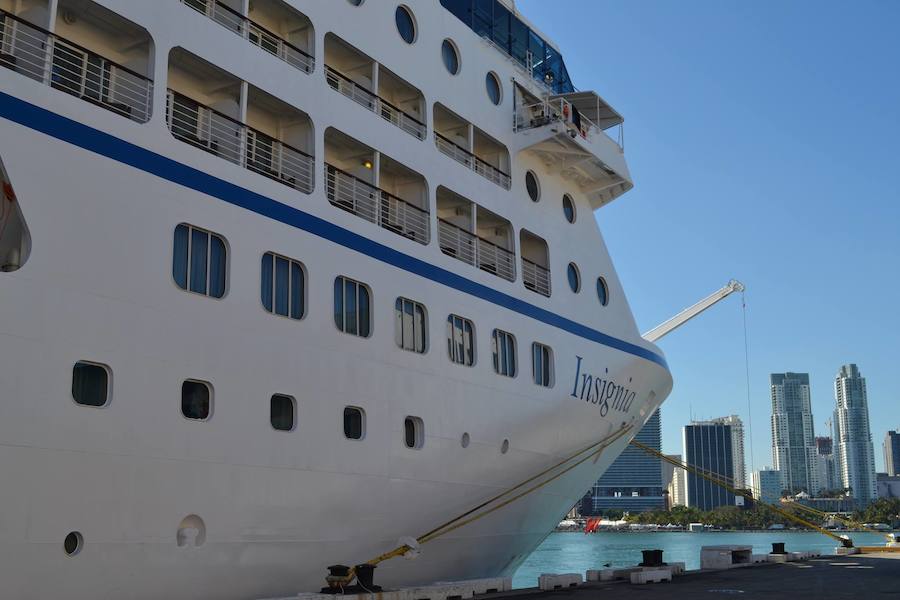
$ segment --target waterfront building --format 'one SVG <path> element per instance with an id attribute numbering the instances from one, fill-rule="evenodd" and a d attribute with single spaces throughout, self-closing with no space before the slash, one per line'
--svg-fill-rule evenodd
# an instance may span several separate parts
<path id="1" fill-rule="evenodd" d="M 592 492 L 592 514 L 599 514 L 606 510 L 615 509 L 627 512 L 641 512 L 666 508 L 666 499 L 664 493 L 662 465 L 663 461 L 634 446 L 628 445 L 594 486 Z M 660 413 L 657 409 L 636 436 L 636 440 L 658 451 L 661 449 L 661 422 Z"/>
<path id="2" fill-rule="evenodd" d="M 667 508 L 670 509 L 675 506 L 686 506 L 685 493 L 686 482 L 684 469 L 676 467 L 670 463 L 663 462 L 663 483 L 667 496 Z M 680 454 L 666 455 L 679 462 L 683 462 Z"/>
<path id="3" fill-rule="evenodd" d="M 805 493 L 800 493 L 794 497 L 794 501 L 799 504 L 812 508 L 821 512 L 832 513 L 850 513 L 857 509 L 858 504 L 853 496 L 827 497 L 812 497 Z"/>
<path id="4" fill-rule="evenodd" d="M 883 445 L 885 465 L 885 471 L 888 476 L 893 476 L 900 475 L 900 432 L 894 430 L 890 430 L 886 433 Z"/>
<path id="5" fill-rule="evenodd" d="M 816 464 L 818 477 L 818 481 L 820 490 L 833 490 L 841 487 L 837 476 L 836 467 L 833 451 L 833 441 L 831 437 L 815 437 L 816 449 Z M 825 426 L 830 429 L 830 420 Z"/>
<path id="6" fill-rule="evenodd" d="M 709 422 L 731 425 L 733 451 L 732 452 L 734 467 L 734 483 L 736 488 L 743 489 L 747 486 L 746 475 L 744 437 L 744 430 L 742 420 L 736 415 L 732 415 L 725 417 L 721 417 L 713 419 Z"/>
<path id="7" fill-rule="evenodd" d="M 709 473 L 714 474 L 728 482 L 733 484 L 734 476 L 733 447 L 731 425 L 708 422 L 693 422 L 683 428 L 683 449 L 686 462 Z M 723 506 L 732 506 L 736 505 L 734 493 L 708 480 L 693 473 L 688 473 L 686 479 L 686 498 L 687 506 L 707 510 Z"/>
<path id="8" fill-rule="evenodd" d="M 781 474 L 778 470 L 766 468 L 753 472 L 751 486 L 753 496 L 763 502 L 771 504 L 779 502 L 782 490 L 781 481 Z"/>
<path id="9" fill-rule="evenodd" d="M 900 498 L 900 475 L 891 475 L 888 473 L 877 473 L 876 476 L 877 498 Z"/>
<path id="10" fill-rule="evenodd" d="M 816 457 L 809 377 L 808 373 L 795 373 L 788 372 L 770 374 L 770 384 L 772 411 L 771 421 L 772 441 L 772 455 L 774 468 L 781 471 L 782 490 L 815 492 L 819 491 L 816 463 Z"/>
<path id="11" fill-rule="evenodd" d="M 859 504 L 863 506 L 875 498 L 877 493 L 875 473 L 874 454 L 870 430 L 867 402 L 866 382 L 855 364 L 842 365 L 836 377 L 834 386 L 836 405 L 834 419 L 837 466 L 842 488 L 849 488 Z"/>

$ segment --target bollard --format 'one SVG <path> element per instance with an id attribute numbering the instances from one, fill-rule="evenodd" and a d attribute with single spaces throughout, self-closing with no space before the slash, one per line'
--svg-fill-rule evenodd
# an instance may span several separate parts
<path id="1" fill-rule="evenodd" d="M 785 549 L 785 543 L 781 542 L 777 543 L 772 543 L 772 554 L 786 554 Z"/>
<path id="2" fill-rule="evenodd" d="M 355 570 L 358 586 L 369 593 L 380 592 L 382 588 L 374 584 L 374 571 L 376 565 L 365 563 L 356 565 Z"/>
<path id="3" fill-rule="evenodd" d="M 643 560 L 638 566 L 647 567 L 656 567 L 663 566 L 666 564 L 662 561 L 663 551 L 660 549 L 652 549 L 650 550 L 642 550 Z"/>

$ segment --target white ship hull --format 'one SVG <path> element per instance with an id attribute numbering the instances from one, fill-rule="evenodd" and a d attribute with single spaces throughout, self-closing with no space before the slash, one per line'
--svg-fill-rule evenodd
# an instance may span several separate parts
<path id="1" fill-rule="evenodd" d="M 658 350 L 639 336 L 610 262 L 604 267 L 614 300 L 598 325 L 596 310 L 564 302 L 567 290 L 546 299 L 443 255 L 436 248 L 398 242 L 392 235 L 328 205 L 321 184 L 307 197 L 172 139 L 160 107 L 146 126 L 133 123 L 5 69 L 0 69 L 0 157 L 18 198 L 31 238 L 32 250 L 21 270 L 0 274 L 0 597 L 14 599 L 244 599 L 287 595 L 321 588 L 326 565 L 360 563 L 396 546 L 400 536 L 417 536 L 627 424 L 635 431 L 668 395 L 673 381 Z M 592 460 L 502 510 L 425 545 L 418 561 L 387 561 L 375 572 L 378 584 L 392 586 L 511 574 L 628 443 L 631 433 Z M 172 231 L 178 223 L 196 223 L 228 239 L 230 281 L 226 298 L 218 301 L 179 290 L 172 279 Z M 268 250 L 302 259 L 308 272 L 307 316 L 298 323 L 275 317 L 259 308 L 259 258 Z M 337 274 L 361 280 L 373 287 L 373 336 L 365 340 L 337 332 L 332 317 L 331 283 Z M 425 303 L 431 316 L 429 352 L 423 356 L 394 346 L 393 304 L 398 295 Z M 108 365 L 112 374 L 110 404 L 100 410 L 72 401 L 72 365 L 83 359 Z M 447 314 L 468 315 L 478 327 L 475 367 L 449 363 L 443 324 Z M 577 369 L 635 392 L 628 410 L 600 410 L 598 403 L 582 399 Z M 213 416 L 206 422 L 189 421 L 179 413 L 181 382 L 198 377 L 214 385 Z M 501 379 L 490 369 L 492 328 L 518 333 L 521 374 Z M 586 264 L 609 261 L 599 234 L 591 223 L 582 239 L 554 238 L 554 251 Z M 532 384 L 528 356 L 534 339 L 555 349 L 555 385 L 548 389 Z M 272 393 L 290 393 L 297 398 L 298 424 L 291 433 L 272 430 L 267 405 Z M 334 99 L 323 84 L 299 102 L 323 130 Z M 356 442 L 342 436 L 342 409 L 349 404 L 366 410 L 366 437 Z M 425 423 L 425 444 L 416 451 L 403 446 L 403 418 L 415 414 Z M 429 152 L 409 160 L 447 180 L 458 179 L 457 164 L 434 158 Z M 178 544 L 179 525 L 190 514 L 202 518 L 202 544 Z M 142 3 L 108 2 L 133 18 L 149 28 L 161 18 Z M 160 48 L 187 33 L 184 24 L 152 30 Z M 371 128 L 367 113 L 346 108 L 342 128 Z M 74 557 L 63 552 L 63 537 L 72 530 L 83 534 L 83 549 Z M 402 156 L 406 140 L 391 133 L 381 141 Z M 547 178 L 543 190 L 554 198 L 564 186 Z M 158 77 L 155 106 L 165 106 L 163 77 Z M 224 33 L 194 34 L 197 46 Z M 421 14 L 441 8 L 414 1 Z"/>

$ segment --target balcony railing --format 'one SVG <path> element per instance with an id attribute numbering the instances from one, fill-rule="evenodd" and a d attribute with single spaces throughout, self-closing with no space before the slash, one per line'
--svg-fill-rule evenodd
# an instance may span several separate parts
<path id="1" fill-rule="evenodd" d="M 474 171 L 483 177 L 503 188 L 508 190 L 511 186 L 511 180 L 509 175 L 465 149 L 458 145 L 439 133 L 435 132 L 435 140 L 438 150 L 468 168 Z"/>
<path id="2" fill-rule="evenodd" d="M 296 68 L 307 73 L 313 72 L 315 64 L 314 57 L 219 1 L 215 0 L 181 0 L 185 5 L 197 11 L 265 51 Z"/>
<path id="3" fill-rule="evenodd" d="M 91 103 L 141 123 L 149 121 L 152 109 L 153 81 L 96 53 L 29 23 L 0 9 L 0 65 Z"/>
<path id="4" fill-rule="evenodd" d="M 169 90 L 167 97 L 167 122 L 172 133 L 175 138 L 255 172 L 305 193 L 311 193 L 314 185 L 314 158 L 307 154 L 179 93 Z"/>
<path id="5" fill-rule="evenodd" d="M 425 138 L 427 128 L 425 124 L 372 92 L 366 89 L 326 64 L 325 70 L 326 80 L 330 87 L 351 99 L 406 132 L 421 140 Z"/>
<path id="6" fill-rule="evenodd" d="M 514 253 L 479 237 L 443 219 L 439 219 L 439 241 L 442 252 L 450 256 L 510 281 L 515 280 L 515 257 Z"/>
<path id="7" fill-rule="evenodd" d="M 569 102 L 562 98 L 557 98 L 552 100 L 516 107 L 514 118 L 514 132 L 522 131 L 558 122 L 564 123 L 573 136 L 579 135 L 586 140 L 591 140 L 594 136 L 602 135 L 615 143 L 622 151 L 624 146 L 621 125 L 618 129 L 619 137 L 615 139 L 585 116 L 577 113 L 574 107 Z"/>
<path id="8" fill-rule="evenodd" d="M 331 165 L 326 163 L 325 167 L 326 193 L 329 200 L 333 205 L 363 218 L 383 228 L 425 245 L 430 242 L 430 221 L 428 212 Z"/>
<path id="9" fill-rule="evenodd" d="M 551 277 L 549 269 L 539 265 L 523 257 L 522 260 L 522 276 L 525 287 L 533 291 L 548 297 L 551 297 Z"/>

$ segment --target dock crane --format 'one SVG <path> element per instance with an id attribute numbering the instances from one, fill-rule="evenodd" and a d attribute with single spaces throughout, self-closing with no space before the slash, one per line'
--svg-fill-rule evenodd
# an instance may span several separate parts
<path id="1" fill-rule="evenodd" d="M 671 318 L 647 332 L 641 336 L 648 341 L 655 342 L 664 336 L 673 331 L 682 325 L 735 292 L 744 292 L 745 286 L 739 281 L 732 279 L 725 286 L 693 305 L 683 310 Z"/>

